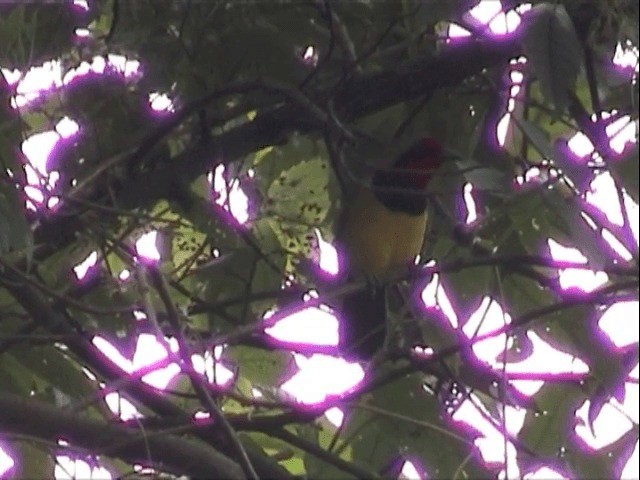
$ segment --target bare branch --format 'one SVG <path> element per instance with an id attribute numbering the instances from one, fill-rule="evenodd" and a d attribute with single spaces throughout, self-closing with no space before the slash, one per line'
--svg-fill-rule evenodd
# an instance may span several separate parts
<path id="1" fill-rule="evenodd" d="M 98 454 L 105 452 L 132 464 L 147 464 L 151 460 L 155 468 L 180 475 L 185 474 L 196 477 L 244 479 L 242 471 L 235 462 L 205 444 L 180 437 L 168 435 L 145 438 L 136 438 L 136 432 L 126 427 L 80 417 L 73 412 L 66 412 L 37 400 L 31 398 L 27 399 L 16 395 L 0 392 L 0 427 L 4 432 L 25 434 L 47 441 L 55 442 L 61 437 L 73 444 L 77 444 Z M 117 443 L 127 444 L 122 448 L 113 448 Z"/>

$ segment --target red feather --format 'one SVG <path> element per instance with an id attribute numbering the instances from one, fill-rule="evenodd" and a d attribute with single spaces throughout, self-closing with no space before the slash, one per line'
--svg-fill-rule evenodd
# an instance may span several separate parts
<path id="1" fill-rule="evenodd" d="M 443 147 L 436 139 L 429 137 L 425 137 L 416 143 L 409 149 L 399 156 L 393 165 L 393 170 L 404 170 L 408 172 L 403 175 L 415 189 L 421 190 L 426 187 L 431 177 L 431 173 L 441 165 L 442 161 Z"/>

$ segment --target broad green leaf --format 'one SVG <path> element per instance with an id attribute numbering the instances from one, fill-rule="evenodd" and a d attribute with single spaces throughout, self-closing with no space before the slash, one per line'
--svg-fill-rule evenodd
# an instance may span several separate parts
<path id="1" fill-rule="evenodd" d="M 292 269 L 291 259 L 309 255 L 313 246 L 314 236 L 313 229 L 321 226 L 331 206 L 328 194 L 328 166 L 326 162 L 318 158 L 304 161 L 284 171 L 280 175 L 270 186 L 267 193 L 267 197 L 263 203 L 262 212 L 269 220 L 269 224 L 279 241 L 282 250 L 288 254 L 288 260 L 287 271 Z"/>
<path id="2" fill-rule="evenodd" d="M 620 438 L 608 445 L 592 452 L 576 450 L 568 455 L 568 459 L 578 478 L 598 480 L 604 478 L 621 478 L 623 468 L 630 459 L 635 449 L 637 448 L 639 435 L 638 426 L 634 425 L 625 433 Z"/>
<path id="3" fill-rule="evenodd" d="M 483 296 L 491 291 L 491 287 L 493 275 L 491 267 L 479 267 L 458 272 L 446 272 L 441 275 L 441 280 L 444 288 L 456 312 L 466 319 L 480 304 Z M 465 321 L 461 317 L 460 321 Z"/>
<path id="4" fill-rule="evenodd" d="M 325 420 L 320 420 L 311 425 L 300 425 L 295 429 L 299 436 L 338 458 L 349 462 L 353 460 L 350 446 L 342 442 L 340 436 L 338 436 L 332 450 L 329 451 L 336 433 L 336 429 Z M 306 471 L 310 478 L 324 478 L 347 479 L 353 479 L 354 475 L 322 458 L 307 452 L 304 456 L 304 464 Z"/>
<path id="5" fill-rule="evenodd" d="M 491 475 L 479 463 L 479 453 L 472 443 L 474 439 L 472 435 L 460 428 L 456 428 L 443 415 L 443 409 L 436 397 L 426 393 L 422 386 L 420 375 L 412 375 L 396 381 L 375 391 L 369 404 L 374 410 L 367 410 L 366 406 L 358 409 L 347 425 L 344 440 L 352 445 L 354 459 L 371 469 L 379 471 L 400 455 L 405 458 L 418 457 L 430 476 L 437 478 L 452 478 L 456 473 L 464 477 L 477 478 Z M 400 398 L 399 392 L 405 392 Z"/>
<path id="6" fill-rule="evenodd" d="M 282 375 L 286 368 L 291 362 L 291 357 L 289 353 L 285 352 L 270 352 L 255 348 L 240 346 L 234 346 L 226 349 L 226 355 L 238 365 L 240 376 L 249 380 L 255 386 L 274 386 L 282 380 Z"/>
<path id="7" fill-rule="evenodd" d="M 0 390 L 28 396 L 35 386 L 30 371 L 9 352 L 4 354 L 0 360 Z"/>
<path id="8" fill-rule="evenodd" d="M 571 235 L 571 239 L 574 243 L 577 249 L 581 251 L 585 256 L 589 264 L 596 271 L 602 268 L 613 259 L 607 253 L 612 251 L 604 247 L 608 246 L 598 232 L 588 224 L 581 214 L 580 204 L 576 198 L 569 198 L 555 203 L 554 212 L 567 226 Z M 551 202 L 552 195 L 548 191 L 544 191 L 545 199 Z"/>
<path id="9" fill-rule="evenodd" d="M 12 473 L 16 475 L 12 478 L 21 478 L 25 479 L 34 478 L 55 478 L 54 473 L 55 463 L 51 446 L 47 446 L 44 442 L 39 444 L 35 442 L 20 441 L 12 444 L 12 451 L 16 454 L 14 458 L 16 464 L 16 468 Z"/>
<path id="10" fill-rule="evenodd" d="M 39 346 L 26 349 L 14 349 L 11 354 L 26 368 L 42 382 L 46 383 L 56 390 L 60 391 L 72 401 L 92 394 L 95 390 L 95 386 L 81 370 L 78 365 L 65 354 L 53 346 Z"/>
<path id="11" fill-rule="evenodd" d="M 320 159 L 303 161 L 287 170 L 282 172 L 269 188 L 266 204 L 264 208 L 267 213 L 292 222 L 297 221 L 304 224 L 311 225 L 319 224 L 324 218 L 329 205 L 329 201 L 327 193 L 327 163 Z"/>
<path id="12" fill-rule="evenodd" d="M 550 103 L 560 112 L 565 109 L 569 101 L 568 92 L 573 90 L 581 65 L 582 49 L 571 20 L 562 4 L 541 3 L 533 7 L 524 18 L 525 26 L 523 41 L 525 52 L 541 85 L 542 92 Z"/>
<path id="13" fill-rule="evenodd" d="M 557 458 L 563 449 L 571 450 L 572 446 L 570 439 L 573 432 L 575 417 L 575 412 L 586 399 L 586 396 L 579 387 L 568 384 L 546 385 L 542 387 L 533 397 L 533 401 L 538 411 L 530 411 L 526 414 L 523 426 L 518 435 L 518 440 L 524 443 L 526 447 L 542 458 Z M 519 465 L 522 472 L 528 472 L 534 460 L 523 451 L 519 450 L 517 456 Z"/>
<path id="14" fill-rule="evenodd" d="M 14 189 L 5 189 L 4 184 L 0 184 L 0 256 L 8 252 L 14 251 L 21 251 L 28 258 L 32 257 L 33 243 L 32 233 L 24 215 L 24 210 L 19 202 L 19 198 Z"/>
<path id="15" fill-rule="evenodd" d="M 523 131 L 527 138 L 534 146 L 539 153 L 545 158 L 551 160 L 555 158 L 555 153 L 549 139 L 549 135 L 539 126 L 524 119 L 515 121 L 519 128 Z"/>
<path id="16" fill-rule="evenodd" d="M 621 182 L 623 187 L 633 200 L 637 203 L 639 200 L 639 158 L 638 145 L 636 144 L 633 148 L 627 147 L 625 154 L 622 158 L 613 160 L 609 164 L 611 169 L 615 172 L 616 178 Z"/>
<path id="17" fill-rule="evenodd" d="M 25 36 L 27 25 L 25 21 L 25 9 L 24 5 L 15 4 L 8 14 L 4 11 L 2 17 L 0 17 L 0 61 L 4 66 L 7 62 L 9 66 L 17 59 L 14 56 L 20 61 L 24 60 Z"/>

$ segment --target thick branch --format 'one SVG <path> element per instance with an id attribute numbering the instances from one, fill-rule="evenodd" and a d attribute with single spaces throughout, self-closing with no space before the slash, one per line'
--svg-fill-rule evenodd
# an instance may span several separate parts
<path id="1" fill-rule="evenodd" d="M 209 478 L 219 478 L 240 479 L 244 478 L 241 468 L 234 462 L 206 444 L 171 435 L 140 437 L 137 432 L 120 425 L 110 425 L 91 419 L 79 417 L 73 412 L 64 412 L 54 406 L 32 399 L 0 392 L 0 428 L 3 432 L 24 434 L 55 443 L 59 438 L 63 438 L 72 444 L 79 445 L 98 454 L 105 453 L 133 464 L 151 465 L 159 470 L 181 475 Z"/>
<path id="2" fill-rule="evenodd" d="M 321 134 L 335 126 L 315 105 L 334 104 L 337 117 L 345 121 L 351 121 L 398 103 L 429 95 L 440 88 L 453 87 L 485 69 L 504 64 L 521 50 L 515 37 L 500 41 L 474 42 L 448 46 L 437 56 L 430 58 L 419 58 L 396 69 L 357 76 L 348 80 L 337 89 L 333 86 L 317 90 L 304 97 L 294 89 L 271 89 L 260 82 L 229 86 L 205 96 L 205 100 L 224 94 L 263 90 L 285 98 L 281 105 L 259 115 L 253 120 L 207 140 L 192 145 L 158 169 L 139 175 L 133 175 L 112 189 L 112 193 L 124 208 L 135 208 L 148 206 L 175 190 L 177 178 L 185 185 L 196 179 L 218 162 L 228 163 L 266 146 L 283 144 L 294 131 Z M 75 232 L 82 229 L 82 218 L 59 216 L 48 223 L 44 223 L 35 231 L 36 243 L 44 244 L 36 256 L 41 258 L 75 240 Z M 152 132 L 137 150 L 142 153 L 150 151 L 154 141 L 164 138 L 166 131 L 165 126 L 156 136 Z M 178 112 L 175 117 L 182 121 L 186 114 Z M 191 112 L 194 107 L 190 105 L 187 109 Z M 173 125 L 180 122 L 169 122 Z"/>

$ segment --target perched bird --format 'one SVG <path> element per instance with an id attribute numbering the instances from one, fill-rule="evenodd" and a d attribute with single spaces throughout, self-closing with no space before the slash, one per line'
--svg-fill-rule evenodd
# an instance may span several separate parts
<path id="1" fill-rule="evenodd" d="M 423 138 L 398 157 L 390 167 L 377 169 L 368 185 L 359 187 L 354 199 L 345 205 L 336 228 L 336 241 L 344 256 L 349 277 L 367 276 L 382 281 L 391 274 L 408 268 L 422 249 L 424 236 L 427 225 L 427 197 L 426 188 L 434 172 L 440 165 L 444 156 L 444 150 L 440 143 L 432 138 Z M 346 358 L 358 360 L 368 360 L 383 346 L 386 335 L 386 303 L 384 290 L 368 288 L 347 296 L 343 300 L 341 311 L 340 333 L 340 348 Z"/>

